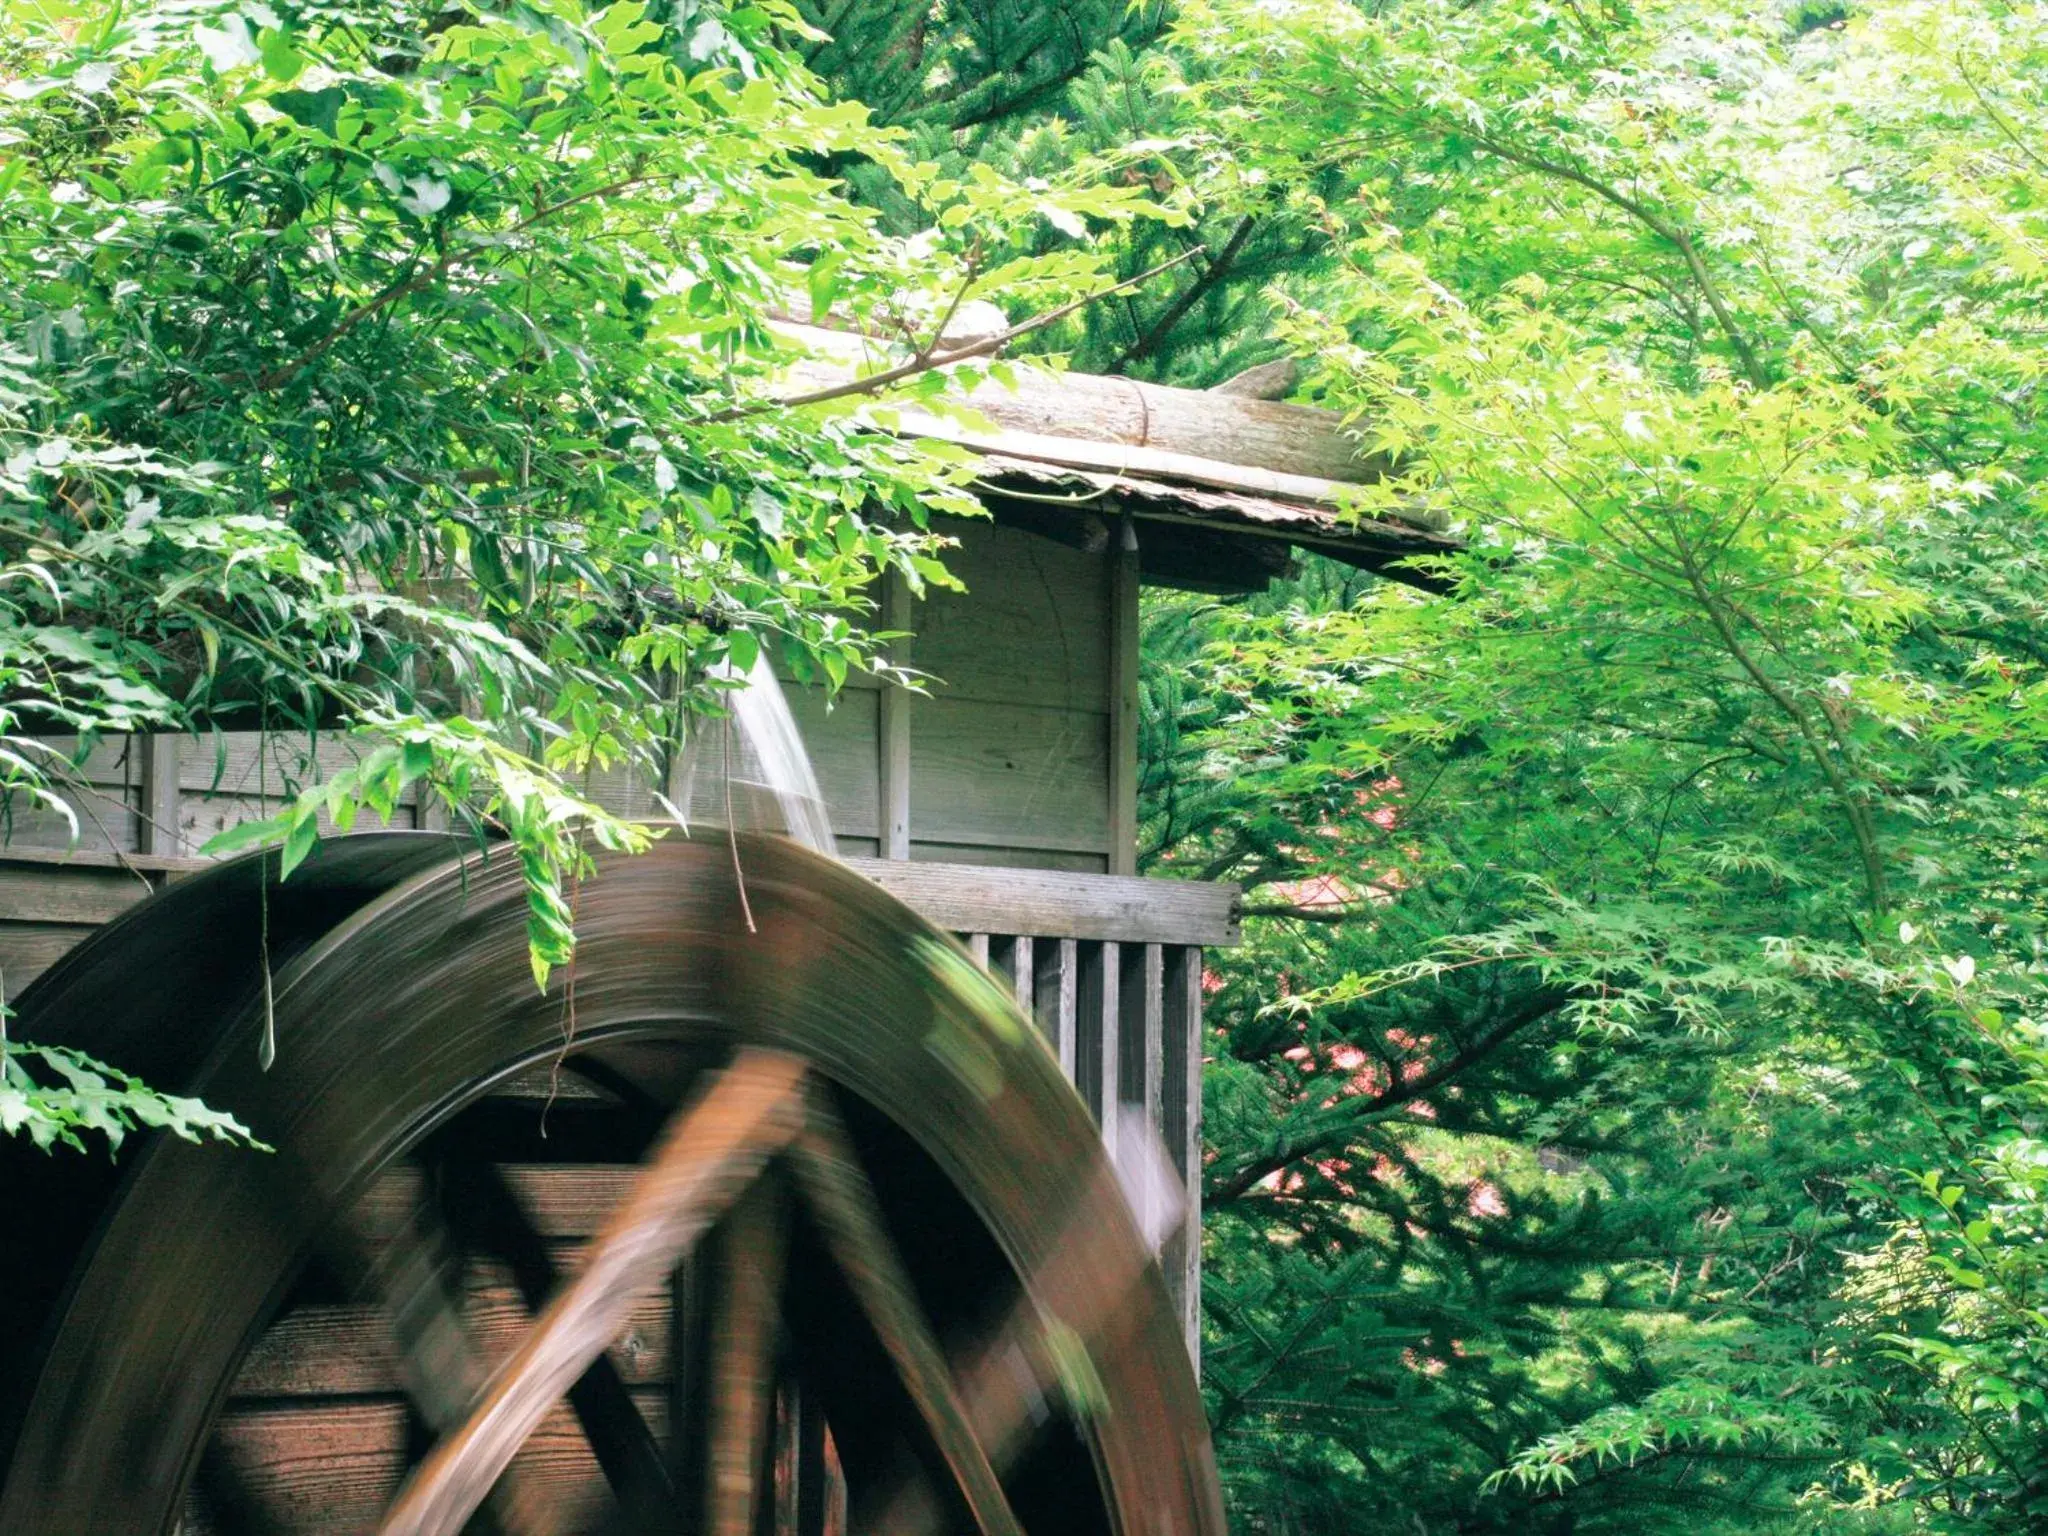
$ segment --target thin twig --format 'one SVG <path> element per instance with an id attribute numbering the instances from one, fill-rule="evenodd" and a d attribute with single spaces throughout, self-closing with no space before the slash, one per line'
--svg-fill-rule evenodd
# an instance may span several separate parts
<path id="1" fill-rule="evenodd" d="M 1044 328 L 1090 304 L 1136 286 L 1201 254 L 1206 248 L 1200 245 L 1134 276 L 1089 293 L 1019 323 L 993 335 L 943 352 L 924 350 L 903 363 L 878 372 L 794 396 L 775 397 L 728 408 L 705 419 L 718 424 L 776 410 L 819 404 L 846 397 L 878 392 L 906 378 L 971 358 L 992 354 L 1011 341 Z"/>

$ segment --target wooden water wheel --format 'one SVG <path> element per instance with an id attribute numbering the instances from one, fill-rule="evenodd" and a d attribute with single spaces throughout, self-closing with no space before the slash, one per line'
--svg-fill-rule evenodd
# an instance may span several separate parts
<path id="1" fill-rule="evenodd" d="M 240 860 L 183 881 L 93 937 L 30 989 L 15 1026 L 24 1036 L 73 1045 L 238 1113 L 273 1153 L 142 1138 L 113 1160 L 0 1149 L 17 1252 L 0 1283 L 0 1533 L 623 1532 L 1221 1533 L 1222 1520 L 1200 1405 L 1175 1318 L 1082 1107 L 1025 1019 L 951 941 L 838 865 L 766 838 L 711 844 L 672 840 L 637 858 L 607 859 L 577 893 L 578 960 L 542 994 L 530 978 L 518 868 L 426 835 L 336 839 L 264 899 L 264 861 Z M 265 942 L 274 976 L 275 1066 L 257 1067 Z"/>

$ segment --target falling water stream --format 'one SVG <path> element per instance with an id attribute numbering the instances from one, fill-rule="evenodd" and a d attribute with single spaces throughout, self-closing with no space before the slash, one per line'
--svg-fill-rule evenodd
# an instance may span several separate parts
<path id="1" fill-rule="evenodd" d="M 775 830 L 825 856 L 836 856 L 836 845 L 822 792 L 778 680 L 763 655 L 728 697 L 729 717 L 703 723 L 691 732 L 676 803 L 685 815 L 699 804 L 736 828 Z M 735 679 L 741 675 L 729 668 L 722 675 Z"/>

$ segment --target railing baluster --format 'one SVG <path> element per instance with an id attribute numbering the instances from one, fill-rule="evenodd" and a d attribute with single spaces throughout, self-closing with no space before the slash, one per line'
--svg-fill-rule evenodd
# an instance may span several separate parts
<path id="1" fill-rule="evenodd" d="M 1162 1254 L 1161 1263 L 1170 1290 L 1180 1308 L 1190 1356 L 1199 1365 L 1199 1319 L 1202 1069 L 1202 949 L 1192 946 L 1168 946 L 1162 956 L 1162 1134 L 1187 1192 L 1188 1204 L 1184 1225 Z"/>
<path id="2" fill-rule="evenodd" d="M 1020 1007 L 1028 1014 L 1034 1013 L 1035 970 L 1034 959 L 1034 939 L 1029 936 L 1017 936 L 1012 940 L 1007 973 Z"/>
<path id="3" fill-rule="evenodd" d="M 1072 939 L 1057 939 L 1034 946 L 1034 1013 L 1069 1081 L 1077 1081 L 1078 943 Z"/>
<path id="4" fill-rule="evenodd" d="M 1119 1051 L 1118 1093 L 1121 1103 L 1142 1110 L 1147 1124 L 1156 1132 L 1162 1131 L 1162 946 L 1155 944 L 1126 944 L 1121 946 L 1118 1019 Z"/>
<path id="5" fill-rule="evenodd" d="M 1084 941 L 1079 944 L 1079 975 L 1077 981 L 1077 1033 L 1074 1081 L 1113 1152 L 1115 1129 L 1112 1111 L 1119 1102 L 1118 1082 L 1121 1053 L 1119 1024 L 1121 979 L 1120 946 L 1113 941 Z"/>

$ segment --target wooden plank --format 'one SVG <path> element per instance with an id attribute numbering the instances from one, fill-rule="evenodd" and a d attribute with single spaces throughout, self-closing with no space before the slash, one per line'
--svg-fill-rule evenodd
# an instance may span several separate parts
<path id="1" fill-rule="evenodd" d="M 911 664 L 932 677 L 933 697 L 1101 711 L 1107 710 L 1109 666 L 1101 557 L 1018 527 L 948 518 L 938 525 L 960 543 L 945 556 L 947 566 L 967 585 L 965 593 L 931 589 L 917 609 Z"/>
<path id="2" fill-rule="evenodd" d="M 1108 765 L 1108 861 L 1111 874 L 1135 875 L 1136 868 L 1140 653 L 1139 553 L 1134 520 L 1123 519 L 1115 552 L 1111 555 L 1108 586 L 1110 674 L 1107 743 Z"/>
<path id="3" fill-rule="evenodd" d="M 178 818 L 178 837 L 184 847 L 200 851 L 212 837 L 232 827 L 276 815 L 288 803 L 280 798 L 260 799 L 252 796 L 230 795 L 213 796 L 189 791 L 182 796 Z M 400 805 L 389 827 L 395 830 L 412 830 L 414 808 Z M 343 835 L 324 807 L 316 819 L 322 837 Z M 381 830 L 374 817 L 366 817 L 356 822 L 356 831 Z"/>
<path id="4" fill-rule="evenodd" d="M 29 754 L 61 780 L 115 788 L 130 788 L 139 782 L 141 763 L 136 746 L 146 738 L 116 733 L 101 735 L 93 739 L 80 758 L 79 737 L 75 735 L 37 735 L 26 738 L 42 749 Z"/>
<path id="5" fill-rule="evenodd" d="M 4 880 L 7 870 L 24 867 L 68 867 L 141 871 L 157 883 L 211 867 L 213 860 L 189 855 L 172 856 L 118 852 L 112 850 L 83 848 L 68 849 L 17 848 L 9 846 L 0 849 L 0 880 Z"/>
<path id="6" fill-rule="evenodd" d="M 551 1060 L 524 1069 L 493 1087 L 488 1097 L 492 1099 L 569 1103 L 574 1102 L 616 1105 L 620 1102 L 614 1095 L 595 1086 L 565 1062 L 557 1071 L 555 1061 Z"/>
<path id="7" fill-rule="evenodd" d="M 909 857 L 916 862 L 968 865 L 987 868 L 1042 869 L 1077 874 L 1103 874 L 1107 872 L 1107 853 L 1007 846 L 931 842 L 919 839 L 912 842 Z"/>
<path id="8" fill-rule="evenodd" d="M 966 946 L 977 963 L 985 969 L 989 967 L 990 945 L 990 936 L 986 933 L 968 933 L 965 937 Z"/>
<path id="9" fill-rule="evenodd" d="M 1236 886 L 1140 878 L 948 864 L 849 859 L 849 868 L 883 887 L 941 927 L 958 932 L 999 932 L 1049 938 L 1110 939 L 1141 943 L 1232 945 L 1238 942 L 1238 892 Z"/>
<path id="10" fill-rule="evenodd" d="M 216 1429 L 217 1447 L 256 1514 L 295 1536 L 355 1536 L 376 1526 L 406 1469 L 406 1408 L 399 1400 L 343 1400 L 258 1409 L 238 1408 L 223 1415 Z M 556 1517 L 553 1529 L 598 1530 L 612 1506 L 611 1494 L 590 1448 L 566 1405 L 558 1403 L 547 1414 L 510 1465 L 523 1486 L 548 1496 Z M 666 1429 L 665 1401 L 660 1391 L 643 1389 L 634 1393 L 636 1406 L 659 1434 Z"/>
<path id="11" fill-rule="evenodd" d="M 1034 955 L 1035 941 L 1031 935 L 1021 935 L 1012 940 L 1010 975 L 1013 989 L 1020 1007 L 1027 1014 L 1033 1012 L 1035 975 Z"/>
<path id="12" fill-rule="evenodd" d="M 0 926 L 0 982 L 4 982 L 5 997 L 11 1002 L 38 976 L 94 931 L 90 926 L 35 923 L 9 923 Z"/>
<path id="13" fill-rule="evenodd" d="M 294 1308 L 268 1329 L 246 1358 L 230 1392 L 233 1399 L 384 1394 L 400 1391 L 401 1381 L 390 1324 L 380 1306 L 311 1304 Z M 466 1278 L 461 1314 L 472 1343 L 492 1366 L 508 1356 L 532 1320 L 516 1287 L 494 1267 L 473 1266 Z M 654 1385 L 666 1380 L 670 1364 L 670 1307 L 665 1291 L 637 1301 L 627 1327 L 609 1349 L 615 1366 L 629 1385 Z"/>
<path id="14" fill-rule="evenodd" d="M 911 743 L 910 817 L 919 837 L 924 840 L 1108 852 L 1108 742 L 1102 713 L 937 698 L 920 702 Z"/>
<path id="15" fill-rule="evenodd" d="M 108 921 L 153 892 L 153 886 L 144 875 L 112 865 L 40 863 L 0 860 L 0 922 L 32 922 L 94 925 Z"/>
<path id="16" fill-rule="evenodd" d="M 142 853 L 177 855 L 184 851 L 178 829 L 181 780 L 182 737 L 167 732 L 133 738 L 141 763 L 137 848 Z"/>
<path id="17" fill-rule="evenodd" d="M 256 731 L 229 731 L 178 737 L 178 782 L 185 791 L 205 794 L 283 798 L 310 783 L 321 781 L 372 751 L 377 743 L 351 734 L 323 733 L 313 740 L 298 732 L 271 731 L 267 751 L 261 749 L 266 737 Z"/>
<path id="18" fill-rule="evenodd" d="M 40 808 L 18 798 L 0 817 L 0 845 L 5 851 L 46 849 L 56 851 L 134 852 L 136 847 L 136 822 L 134 792 L 124 786 L 80 783 L 59 786 L 53 792 L 71 808 L 77 826 L 56 810 Z"/>
<path id="19" fill-rule="evenodd" d="M 622 1202 L 643 1170 L 635 1165 L 599 1164 L 532 1165 L 510 1164 L 502 1169 L 539 1235 L 551 1239 L 587 1237 L 599 1229 L 606 1217 Z M 365 1194 L 357 1211 L 360 1229 L 369 1240 L 388 1241 L 405 1230 L 422 1195 L 417 1170 L 400 1165 L 380 1176 Z"/>
<path id="20" fill-rule="evenodd" d="M 880 856 L 896 860 L 908 859 L 910 848 L 911 760 L 911 715 L 914 695 L 898 685 L 887 684 L 878 697 L 877 749 Z M 890 571 L 883 578 L 881 623 L 885 630 L 910 630 L 913 625 L 912 601 L 907 582 L 900 573 Z M 890 657 L 900 665 L 909 661 L 911 643 L 908 639 L 891 642 Z"/>

